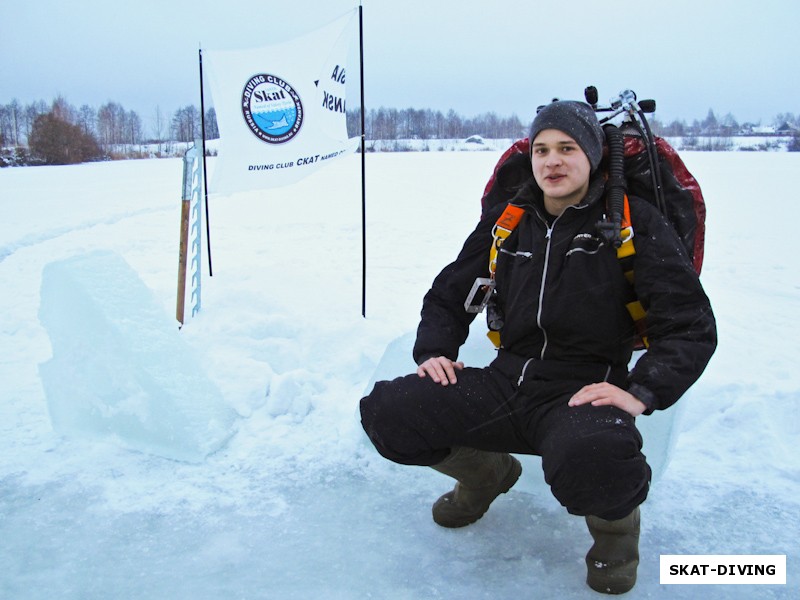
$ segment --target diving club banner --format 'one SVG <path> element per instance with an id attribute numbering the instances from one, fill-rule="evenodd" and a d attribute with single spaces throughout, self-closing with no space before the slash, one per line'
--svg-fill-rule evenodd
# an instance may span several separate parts
<path id="1" fill-rule="evenodd" d="M 361 138 L 348 138 L 346 127 L 346 65 L 351 44 L 355 37 L 357 8 L 323 28 L 284 43 L 240 51 L 203 51 L 203 57 L 220 133 L 219 154 L 209 180 L 209 193 L 223 194 L 289 185 L 298 181 L 334 160 L 355 150 Z"/>

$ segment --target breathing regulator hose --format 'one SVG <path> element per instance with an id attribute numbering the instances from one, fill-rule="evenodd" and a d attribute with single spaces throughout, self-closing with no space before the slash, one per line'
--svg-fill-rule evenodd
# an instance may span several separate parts
<path id="1" fill-rule="evenodd" d="M 621 244 L 621 226 L 624 210 L 624 197 L 627 189 L 624 171 L 624 140 L 623 135 L 616 126 L 606 123 L 603 127 L 608 148 L 608 177 L 606 183 L 606 195 L 608 216 L 606 220 L 598 224 L 599 232 L 617 249 Z"/>

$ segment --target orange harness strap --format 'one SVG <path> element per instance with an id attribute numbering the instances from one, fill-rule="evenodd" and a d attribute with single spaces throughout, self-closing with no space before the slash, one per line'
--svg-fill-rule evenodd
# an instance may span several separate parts
<path id="1" fill-rule="evenodd" d="M 480 307 L 480 311 L 474 308 L 469 312 L 481 312 L 493 290 L 498 254 L 503 243 L 518 225 L 525 211 L 522 207 L 509 204 L 496 222 L 492 231 L 493 241 L 490 251 L 489 264 L 489 279 L 479 279 L 474 286 L 467 303 L 476 295 L 478 289 L 483 289 L 486 294 L 485 300 Z M 636 251 L 633 241 L 634 237 L 634 230 L 631 222 L 629 201 L 627 195 L 624 195 L 624 212 L 621 227 L 622 244 L 617 249 L 617 257 L 621 262 L 625 276 L 632 286 L 634 278 L 632 259 Z M 645 321 L 646 311 L 639 300 L 633 300 L 625 305 L 634 322 L 635 328 L 645 347 L 649 346 L 645 328 Z M 496 347 L 500 347 L 500 336 L 498 331 L 489 331 L 487 335 Z"/>

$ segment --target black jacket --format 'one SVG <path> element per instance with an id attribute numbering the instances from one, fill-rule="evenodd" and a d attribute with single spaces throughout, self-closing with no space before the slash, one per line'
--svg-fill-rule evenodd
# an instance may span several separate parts
<path id="1" fill-rule="evenodd" d="M 579 363 L 597 363 L 619 368 L 630 363 L 635 339 L 633 322 L 624 304 L 631 293 L 614 248 L 600 240 L 595 225 L 604 217 L 603 178 L 595 174 L 584 202 L 567 208 L 557 220 L 545 213 L 541 191 L 532 178 L 511 202 L 523 206 L 527 212 L 502 247 L 496 268 L 497 300 L 505 320 L 501 334 L 503 349 L 520 357 Z M 630 203 L 636 253 L 634 261 L 635 292 L 647 311 L 647 329 L 650 345 L 628 376 L 627 389 L 647 406 L 647 413 L 672 405 L 700 376 L 716 347 L 716 326 L 710 304 L 673 228 L 651 204 L 633 196 Z M 487 277 L 493 226 L 505 206 L 498 206 L 481 220 L 456 259 L 437 276 L 423 303 L 413 358 L 419 363 L 432 356 L 444 356 L 455 360 L 475 315 L 464 310 L 464 301 L 476 277 Z"/>

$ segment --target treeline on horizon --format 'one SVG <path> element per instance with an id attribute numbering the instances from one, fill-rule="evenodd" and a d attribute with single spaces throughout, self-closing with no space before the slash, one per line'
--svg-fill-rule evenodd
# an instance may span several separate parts
<path id="1" fill-rule="evenodd" d="M 157 106 L 147 128 L 138 113 L 112 101 L 95 108 L 85 104 L 76 108 L 60 95 L 50 103 L 40 100 L 25 105 L 15 100 L 0 106 L 0 166 L 39 164 L 70 164 L 90 161 L 169 156 L 175 156 L 175 144 L 192 142 L 199 138 L 204 124 L 206 140 L 212 140 L 220 137 L 214 107 L 207 109 L 203 120 L 199 107 L 188 105 L 167 116 Z M 528 126 L 515 115 L 504 118 L 491 111 L 468 119 L 452 110 L 445 112 L 429 109 L 400 109 L 380 107 L 368 110 L 364 116 L 365 136 L 367 140 L 420 140 L 462 139 L 477 135 L 487 139 L 517 139 L 526 136 Z M 688 122 L 678 119 L 663 124 L 654 114 L 648 118 L 653 132 L 663 137 L 689 137 L 698 136 L 723 138 L 740 135 L 769 134 L 759 130 L 760 124 L 738 123 L 730 113 L 719 118 L 710 108 L 705 119 Z M 789 150 L 800 150 L 800 115 L 781 113 L 772 122 L 773 133 L 794 136 Z M 361 111 L 347 111 L 347 128 L 351 136 L 361 135 Z"/>
<path id="2" fill-rule="evenodd" d="M 202 119 L 199 109 L 192 105 L 180 108 L 171 115 L 166 115 L 157 107 L 151 120 L 151 126 L 145 127 L 137 111 L 127 110 L 119 103 L 109 101 L 96 109 L 85 104 L 77 108 L 60 96 L 49 103 L 38 101 L 24 105 L 15 100 L 0 107 L 0 166 L 24 164 L 72 164 L 89 161 L 168 156 L 174 156 L 172 145 L 178 142 L 190 142 L 200 137 Z M 205 127 L 207 140 L 219 137 L 214 109 L 206 110 Z"/>

